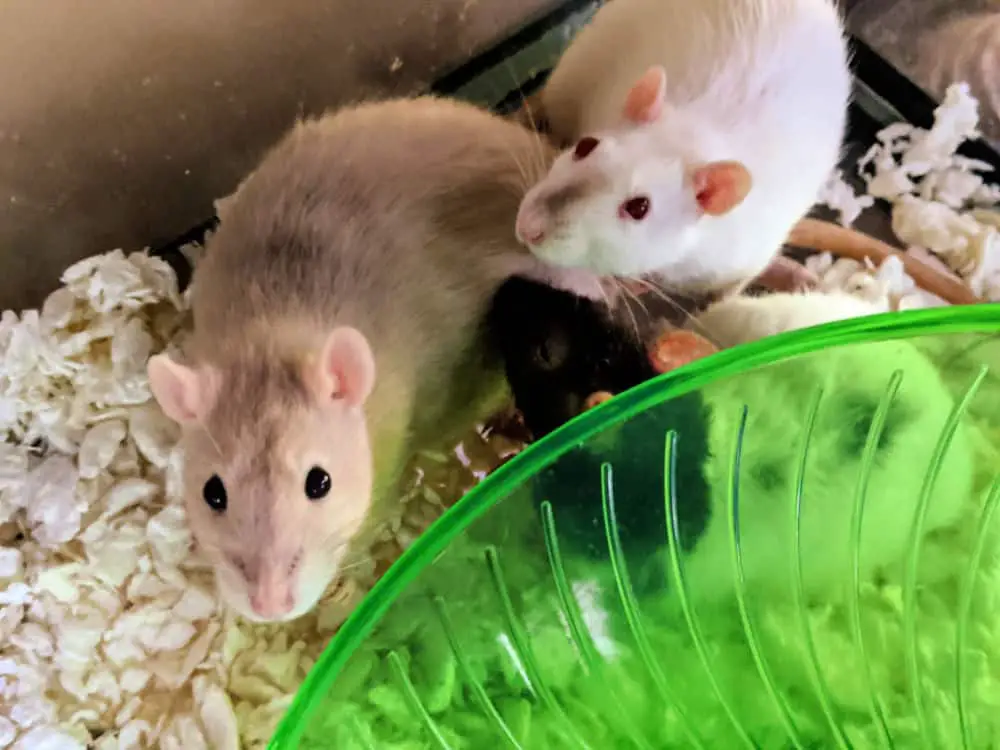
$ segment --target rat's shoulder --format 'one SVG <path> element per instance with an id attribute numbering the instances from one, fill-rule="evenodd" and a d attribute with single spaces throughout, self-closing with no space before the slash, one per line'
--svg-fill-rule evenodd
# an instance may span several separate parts
<path id="1" fill-rule="evenodd" d="M 491 131 L 500 133 L 525 132 L 524 128 L 512 120 L 497 115 L 473 103 L 452 98 L 429 94 L 413 97 L 398 97 L 366 100 L 335 109 L 318 116 L 298 120 L 286 136 L 284 143 L 315 142 L 319 140 L 341 140 L 345 138 L 354 138 L 368 142 L 382 141 L 383 147 L 390 148 L 394 142 L 405 141 L 428 131 L 443 137 L 456 130 L 459 135 L 467 131 Z"/>
<path id="2" fill-rule="evenodd" d="M 795 329 L 800 329 L 837 321 L 873 315 L 885 311 L 877 305 L 844 291 L 798 293 L 794 292 L 769 294 L 761 296 L 731 296 L 714 303 L 696 317 L 697 330 L 706 331 L 724 346 L 732 346 Z"/>

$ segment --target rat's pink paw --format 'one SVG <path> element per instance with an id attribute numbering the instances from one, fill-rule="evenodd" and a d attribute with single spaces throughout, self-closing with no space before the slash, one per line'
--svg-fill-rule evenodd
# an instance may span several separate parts
<path id="1" fill-rule="evenodd" d="M 816 288 L 819 283 L 819 278 L 804 266 L 796 261 L 780 254 L 765 269 L 762 273 L 755 278 L 754 282 L 775 292 L 786 292 L 803 291 Z"/>
<path id="2" fill-rule="evenodd" d="M 598 391 L 591 394 L 584 402 L 584 411 L 589 410 L 613 398 L 613 394 L 607 391 Z"/>
<path id="3" fill-rule="evenodd" d="M 704 358 L 718 351 L 717 347 L 705 338 L 698 334 L 687 330 L 667 330 L 655 339 L 648 352 L 651 363 L 656 371 L 660 373 L 670 372 L 693 361 Z"/>

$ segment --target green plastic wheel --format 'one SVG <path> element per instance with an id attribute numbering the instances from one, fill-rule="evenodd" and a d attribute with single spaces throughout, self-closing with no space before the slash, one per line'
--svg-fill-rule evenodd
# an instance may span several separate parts
<path id="1" fill-rule="evenodd" d="M 987 748 L 1000 746 L 1000 548 L 992 518 L 1000 493 L 1000 304 L 879 315 L 802 330 L 721 352 L 612 399 L 527 449 L 467 495 L 408 550 L 365 599 L 316 664 L 272 741 L 272 748 L 411 750 L 674 748 Z"/>

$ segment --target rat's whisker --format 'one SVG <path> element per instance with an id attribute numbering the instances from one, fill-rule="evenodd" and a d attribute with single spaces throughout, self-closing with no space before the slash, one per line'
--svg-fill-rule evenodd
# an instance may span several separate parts
<path id="1" fill-rule="evenodd" d="M 321 539 L 319 545 L 326 555 L 332 556 L 348 547 L 356 538 L 357 534 L 347 539 L 342 539 L 342 530 L 335 530 Z"/>
<path id="2" fill-rule="evenodd" d="M 526 96 L 520 90 L 520 85 L 509 59 L 504 61 L 504 67 L 510 78 L 513 85 L 517 88 L 521 101 L 522 108 L 527 114 L 527 128 L 532 133 L 536 147 L 529 152 L 529 156 L 533 158 L 533 163 L 529 163 L 528 167 L 534 167 L 537 171 L 537 176 L 533 182 L 545 174 L 547 170 L 546 165 L 545 150 L 534 112 Z M 523 116 L 519 120 L 524 121 Z"/>
<path id="3" fill-rule="evenodd" d="M 604 276 L 598 286 L 604 298 L 604 303 L 607 308 L 610 315 L 617 318 L 619 306 L 628 306 L 627 300 L 625 300 L 625 291 L 622 287 L 620 279 L 615 276 Z"/>
<path id="4" fill-rule="evenodd" d="M 528 169 L 512 146 L 504 144 L 504 152 L 508 155 L 518 174 L 523 184 L 526 186 L 530 183 L 530 175 Z M 528 187 L 524 187 L 523 190 L 526 191 Z"/>
<path id="5" fill-rule="evenodd" d="M 527 163 L 522 161 L 515 154 L 513 147 L 506 147 L 515 163 L 522 179 L 525 185 L 524 190 L 526 191 L 534 181 L 531 178 L 534 156 L 534 149 L 530 149 L 526 150 Z M 509 60 L 504 60 L 504 69 L 513 85 L 520 96 L 519 83 Z M 534 132 L 534 127 L 528 127 L 527 129 Z M 521 95 L 522 103 L 524 100 L 523 94 Z"/>
<path id="6" fill-rule="evenodd" d="M 605 306 L 609 313 L 613 312 L 615 305 L 604 284 L 605 283 L 598 283 L 598 288 L 600 291 Z M 612 286 L 616 286 L 615 279 L 609 279 L 608 281 Z"/>
<path id="7" fill-rule="evenodd" d="M 641 286 L 643 291 L 651 293 L 661 300 L 672 306 L 680 304 L 674 299 L 663 289 L 646 279 L 639 277 L 625 277 L 628 282 Z"/>
<path id="8" fill-rule="evenodd" d="M 521 109 L 529 116 L 526 123 L 523 116 L 517 118 L 537 139 L 539 135 L 538 129 L 538 125 L 535 121 L 535 113 L 531 111 L 531 106 L 528 102 L 528 98 L 521 89 L 521 85 L 514 71 L 514 68 L 509 59 L 503 61 L 504 68 L 521 101 Z"/>
<path id="9" fill-rule="evenodd" d="M 539 176 L 533 164 L 534 160 L 534 147 L 529 145 L 527 149 L 519 150 L 520 157 L 512 146 L 508 146 L 508 150 L 517 166 L 520 183 L 518 186 L 519 192 L 522 196 L 525 194 L 538 182 Z"/>
<path id="10" fill-rule="evenodd" d="M 646 310 L 636 295 L 623 284 L 619 283 L 619 288 L 628 298 L 623 300 L 623 307 L 631 320 L 634 332 L 637 340 L 642 340 L 642 335 L 639 324 L 629 302 L 629 298 L 635 300 L 644 311 Z"/>
<path id="11" fill-rule="evenodd" d="M 635 293 L 630 290 L 624 290 L 625 295 L 629 298 L 625 302 L 625 307 L 631 311 L 634 319 L 635 314 L 631 307 L 633 302 L 639 309 L 644 317 L 648 320 L 649 318 L 649 312 L 642 301 Z"/>
<path id="12" fill-rule="evenodd" d="M 202 429 L 209 441 L 217 452 L 218 456 L 222 457 L 222 452 L 218 443 L 209 430 L 203 419 L 199 419 L 197 423 L 200 428 Z"/>
<path id="13" fill-rule="evenodd" d="M 530 153 L 534 158 L 534 166 L 536 170 L 535 181 L 540 180 L 548 171 L 550 167 L 549 150 L 546 146 L 546 136 L 541 133 L 537 126 L 534 114 L 526 98 L 523 103 L 529 113 L 529 117 L 531 124 L 531 129 L 534 139 L 534 147 Z"/>
<path id="14" fill-rule="evenodd" d="M 359 560 L 339 567 L 337 571 L 337 577 L 343 576 L 346 573 L 356 570 L 364 566 L 368 565 L 372 562 L 372 558 L 368 557 L 368 558 Z"/>
<path id="15" fill-rule="evenodd" d="M 675 299 L 664 289 L 645 278 L 632 277 L 630 280 L 641 285 L 648 291 L 652 293 L 672 307 L 684 316 L 690 323 L 692 327 L 708 341 L 718 348 L 723 348 L 714 338 L 710 331 L 698 320 L 698 318 Z"/>
<path id="16" fill-rule="evenodd" d="M 650 316 L 650 312 L 643 301 L 641 297 L 622 280 L 616 279 L 618 284 L 618 288 L 637 304 L 647 318 Z"/>
<path id="17" fill-rule="evenodd" d="M 526 192 L 538 182 L 546 173 L 544 152 L 542 147 L 538 140 L 538 135 L 533 130 L 534 136 L 531 145 L 523 152 L 526 160 L 521 169 L 521 175 L 524 181 L 524 191 Z"/>

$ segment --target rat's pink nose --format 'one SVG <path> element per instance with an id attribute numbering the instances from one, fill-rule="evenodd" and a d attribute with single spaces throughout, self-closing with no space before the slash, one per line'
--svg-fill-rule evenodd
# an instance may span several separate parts
<path id="1" fill-rule="evenodd" d="M 539 217 L 535 216 L 528 212 L 521 212 L 518 217 L 515 228 L 515 232 L 519 241 L 527 245 L 536 245 L 544 239 L 546 234 L 545 222 Z"/>
<path id="2" fill-rule="evenodd" d="M 273 588 L 267 587 L 253 592 L 250 596 L 250 603 L 254 613 L 263 618 L 277 618 L 288 614 L 294 606 L 292 591 L 287 587 Z"/>

